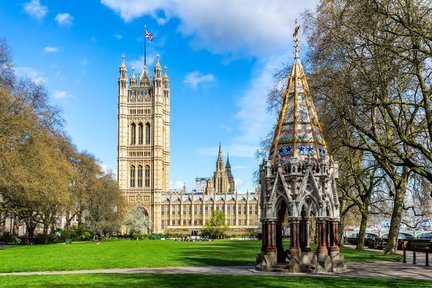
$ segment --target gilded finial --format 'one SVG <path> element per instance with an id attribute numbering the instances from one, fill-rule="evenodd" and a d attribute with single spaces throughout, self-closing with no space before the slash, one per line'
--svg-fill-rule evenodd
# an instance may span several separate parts
<path id="1" fill-rule="evenodd" d="M 295 27 L 293 35 L 294 40 L 295 44 L 295 59 L 299 59 L 299 39 L 298 37 L 300 26 L 298 22 L 298 19 L 296 19 L 295 22 Z"/>

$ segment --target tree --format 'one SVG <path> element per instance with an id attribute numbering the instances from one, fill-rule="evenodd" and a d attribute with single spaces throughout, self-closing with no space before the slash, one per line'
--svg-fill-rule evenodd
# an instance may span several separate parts
<path id="1" fill-rule="evenodd" d="M 124 199 L 121 191 L 118 187 L 116 182 L 112 174 L 108 173 L 97 179 L 96 183 L 91 189 L 87 190 L 88 195 L 88 205 L 86 211 L 86 224 L 93 233 L 95 239 L 98 234 L 99 235 L 111 234 L 119 230 L 121 224 L 123 219 Z"/>
<path id="2" fill-rule="evenodd" d="M 136 233 L 140 233 L 140 234 L 149 232 L 149 219 L 148 219 L 146 211 L 141 207 L 136 207 L 132 209 L 126 214 L 124 223 L 130 234 Z"/>
<path id="3" fill-rule="evenodd" d="M 72 219 L 76 216 L 78 221 L 78 226 L 83 225 L 84 213 L 88 207 L 91 194 L 90 191 L 96 187 L 98 179 L 103 176 L 102 170 L 94 156 L 86 152 L 79 153 L 73 147 L 69 158 L 73 168 L 73 173 L 71 179 L 71 184 L 69 188 L 70 201 L 70 205 L 66 214 L 66 227 L 69 227 Z"/>
<path id="4" fill-rule="evenodd" d="M 432 182 L 432 167 L 431 140 L 432 132 L 431 89 L 432 65 L 430 60 L 432 55 L 432 32 L 431 2 L 422 0 L 393 1 L 389 0 L 322 0 L 314 16 L 311 12 L 307 17 L 309 30 L 310 60 L 313 80 L 311 82 L 316 95 L 335 117 L 343 119 L 349 126 L 348 130 L 359 142 L 343 144 L 351 148 L 366 152 L 373 156 L 381 168 L 391 180 L 390 193 L 393 198 L 393 208 L 387 253 L 395 253 L 397 245 L 397 240 L 408 180 L 411 173 L 416 173 Z"/>
<path id="5" fill-rule="evenodd" d="M 211 238 L 213 239 L 217 238 L 221 238 L 228 229 L 228 227 L 225 223 L 225 216 L 223 212 L 224 211 L 220 211 L 216 210 L 217 211 L 213 211 L 211 216 L 204 228 L 202 233 L 203 235 L 207 235 Z"/>

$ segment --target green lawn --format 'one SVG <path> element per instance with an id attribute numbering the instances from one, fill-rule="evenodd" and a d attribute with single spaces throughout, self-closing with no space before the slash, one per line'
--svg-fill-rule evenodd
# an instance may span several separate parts
<path id="1" fill-rule="evenodd" d="M 72 270 L 107 268 L 161 267 L 174 266 L 203 266 L 214 265 L 218 266 L 247 265 L 253 265 L 261 244 L 261 241 L 249 241 L 221 240 L 209 242 L 188 242 L 140 240 L 118 240 L 116 241 L 105 241 L 98 245 L 94 242 L 66 244 L 19 246 L 0 250 L 0 272 Z M 362 252 L 346 249 L 342 249 L 346 260 L 357 262 L 362 261 L 395 260 L 394 256 L 388 257 L 381 254 L 383 253 Z"/>
<path id="2" fill-rule="evenodd" d="M 75 275 L 54 275 L 20 276 L 8 276 L 0 277 L 0 287 L 77 287 L 156 287 L 160 288 L 171 287 L 205 288 L 218 287 L 229 287 L 244 288 L 259 287 L 263 288 L 267 287 L 271 288 L 284 287 L 290 288 L 303 287 L 371 287 L 402 287 L 406 288 L 415 287 L 432 287 L 432 281 L 408 280 L 399 280 L 379 278 L 356 278 L 322 277 L 268 276 L 244 276 L 222 275 L 172 274 L 173 275 L 161 274 L 79 274 Z"/>

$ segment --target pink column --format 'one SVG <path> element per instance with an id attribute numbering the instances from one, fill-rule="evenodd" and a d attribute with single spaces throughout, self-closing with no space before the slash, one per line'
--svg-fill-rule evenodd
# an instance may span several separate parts
<path id="1" fill-rule="evenodd" d="M 268 234 L 267 241 L 268 241 L 266 249 L 267 252 L 275 252 L 277 251 L 276 244 L 276 235 L 275 222 L 273 221 L 269 221 L 267 225 L 267 236 Z"/>
<path id="2" fill-rule="evenodd" d="M 331 221 L 332 233 L 332 240 L 333 240 L 331 244 L 331 251 L 339 251 L 339 242 L 338 244 L 339 236 L 339 222 L 337 221 L 333 221 L 332 223 Z"/>
<path id="3" fill-rule="evenodd" d="M 326 221 L 324 220 L 318 220 L 318 253 L 328 253 L 327 242 L 327 236 Z"/>
<path id="4" fill-rule="evenodd" d="M 293 254 L 297 253 L 300 251 L 299 242 L 299 220 L 297 219 L 290 219 L 290 224 L 291 232 L 290 230 L 291 238 L 291 242 L 290 253 Z"/>

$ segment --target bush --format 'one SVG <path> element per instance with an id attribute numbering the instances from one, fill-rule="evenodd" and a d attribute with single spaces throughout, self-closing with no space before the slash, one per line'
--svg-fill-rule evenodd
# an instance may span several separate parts
<path id="1" fill-rule="evenodd" d="M 0 243 L 4 245 L 18 245 L 22 243 L 22 239 L 16 235 L 8 232 L 4 234 L 3 235 L 0 239 Z"/>
<path id="2" fill-rule="evenodd" d="M 90 232 L 86 231 L 85 231 L 80 235 L 78 236 L 78 240 L 87 241 L 85 240 L 90 240 L 92 238 L 92 234 Z"/>

